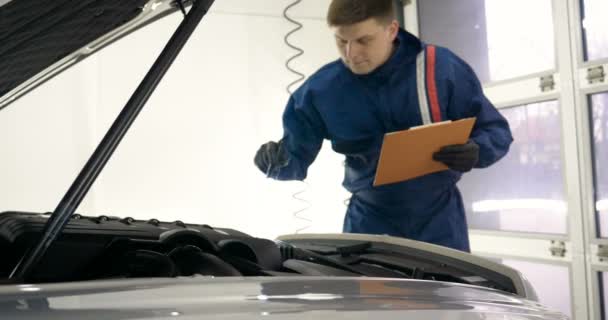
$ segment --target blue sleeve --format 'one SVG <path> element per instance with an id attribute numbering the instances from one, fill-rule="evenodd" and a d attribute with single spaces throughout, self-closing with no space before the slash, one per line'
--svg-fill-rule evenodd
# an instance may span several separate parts
<path id="1" fill-rule="evenodd" d="M 304 180 L 307 175 L 308 168 L 313 162 L 321 149 L 326 130 L 323 122 L 313 103 L 312 94 L 305 83 L 291 96 L 283 114 L 283 124 L 284 134 L 282 139 L 284 148 L 288 156 L 288 162 L 286 166 L 272 170 L 270 176 L 275 179 L 280 180 Z"/>
<path id="2" fill-rule="evenodd" d="M 482 87 L 477 77 L 471 67 L 465 62 L 454 54 L 449 54 L 450 58 L 450 65 L 449 84 L 451 89 L 447 111 L 449 119 L 460 119 L 468 117 L 476 117 L 476 122 L 471 135 L 471 139 L 479 145 L 480 149 L 479 160 L 476 166 L 478 168 L 488 167 L 502 158 L 508 151 L 513 140 L 508 122 L 504 118 L 487 98 L 484 94 Z"/>

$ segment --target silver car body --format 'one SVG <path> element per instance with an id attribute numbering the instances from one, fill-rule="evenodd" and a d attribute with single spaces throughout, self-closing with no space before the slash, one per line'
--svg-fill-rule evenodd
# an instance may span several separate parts
<path id="1" fill-rule="evenodd" d="M 271 317 L 285 319 L 457 319 L 465 320 L 484 319 L 545 319 L 549 320 L 568 319 L 563 315 L 549 310 L 538 303 L 494 290 L 472 286 L 430 281 L 363 278 L 292 277 L 262 278 L 216 278 L 197 277 L 193 278 L 119 280 L 41 285 L 0 286 L 0 315 L 5 319 L 210 319 L 267 319 Z"/>
<path id="2" fill-rule="evenodd" d="M 280 236 L 278 241 L 318 241 L 335 240 L 370 241 L 423 250 L 460 260 L 465 259 L 508 275 L 522 290 L 519 295 L 477 286 L 435 281 L 380 278 L 330 277 L 233 277 L 219 278 L 198 276 L 194 277 L 104 280 L 40 285 L 30 284 L 0 286 L 0 316 L 7 319 L 229 319 L 266 319 L 271 316 L 283 319 L 315 319 L 329 317 L 333 319 L 367 319 L 375 317 L 379 319 L 497 319 L 506 320 L 531 319 L 562 320 L 568 318 L 560 313 L 550 310 L 537 302 L 534 290 L 520 273 L 506 266 L 472 255 L 430 244 L 386 236 L 345 234 L 320 234 Z"/>

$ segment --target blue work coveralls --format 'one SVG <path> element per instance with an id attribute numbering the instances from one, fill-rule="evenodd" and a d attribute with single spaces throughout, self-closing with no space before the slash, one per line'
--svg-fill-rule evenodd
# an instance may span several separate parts
<path id="1" fill-rule="evenodd" d="M 367 75 L 355 75 L 339 60 L 327 64 L 310 77 L 290 98 L 283 115 L 283 144 L 290 160 L 286 166 L 271 169 L 269 175 L 276 180 L 304 180 L 308 168 L 315 159 L 325 138 L 331 140 L 333 150 L 346 156 L 343 186 L 352 193 L 342 231 L 351 233 L 384 234 L 437 244 L 464 251 L 470 251 L 467 226 L 463 202 L 456 184 L 462 173 L 450 170 L 427 175 L 407 181 L 376 187 L 372 186 L 384 134 L 423 124 L 417 85 L 417 56 L 426 46 L 419 39 L 401 29 L 396 40 L 396 50 L 386 63 Z M 446 48 L 435 47 L 434 78 L 441 120 L 454 120 L 471 117 L 477 118 L 471 137 L 480 147 L 478 168 L 488 167 L 506 154 L 512 141 L 511 133 L 507 122 L 484 95 L 480 83 L 470 66 Z M 417 150 L 402 150 L 413 153 Z"/>

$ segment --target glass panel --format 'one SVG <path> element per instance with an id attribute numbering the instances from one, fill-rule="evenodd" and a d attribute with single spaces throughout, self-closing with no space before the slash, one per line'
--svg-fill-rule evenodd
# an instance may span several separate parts
<path id="1" fill-rule="evenodd" d="M 462 0 L 456 1 L 434 0 L 418 1 L 420 30 L 421 39 L 426 42 L 448 47 L 470 64 L 482 82 L 488 82 L 523 76 L 541 71 L 555 69 L 555 55 L 552 0 L 514 0 L 510 1 L 498 0 Z"/>
<path id="2" fill-rule="evenodd" d="M 604 320 L 608 320 L 608 291 L 607 293 L 608 285 L 608 273 L 604 272 L 600 273 L 600 288 L 601 306 L 603 317 Z"/>
<path id="3" fill-rule="evenodd" d="M 608 1 L 604 0 L 583 0 L 581 3 L 582 27 L 583 33 L 584 53 L 586 61 L 599 59 L 608 57 L 608 22 L 605 18 L 608 11 Z"/>
<path id="4" fill-rule="evenodd" d="M 561 312 L 571 317 L 571 293 L 569 271 L 568 267 L 549 264 L 538 263 L 526 261 L 510 259 L 503 259 L 502 263 L 519 271 L 528 279 L 536 291 L 539 298 L 540 303 L 550 308 Z"/>
<path id="5" fill-rule="evenodd" d="M 590 97 L 592 121 L 592 127 L 594 162 L 595 183 L 596 205 L 598 224 L 598 235 L 604 238 L 608 237 L 608 93 L 594 94 Z"/>
<path id="6" fill-rule="evenodd" d="M 503 109 L 500 111 L 509 121 L 514 140 L 509 152 L 505 157 L 489 168 L 476 170 L 464 175 L 459 185 L 464 201 L 470 228 L 480 229 L 562 234 L 567 233 L 567 207 L 564 195 L 559 105 L 557 100 Z"/>

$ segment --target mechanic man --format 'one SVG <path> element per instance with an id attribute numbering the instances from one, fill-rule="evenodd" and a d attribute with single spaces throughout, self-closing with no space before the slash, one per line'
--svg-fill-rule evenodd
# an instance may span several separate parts
<path id="1" fill-rule="evenodd" d="M 470 251 L 467 226 L 463 202 L 456 184 L 464 172 L 491 165 L 506 154 L 512 141 L 511 133 L 507 122 L 484 95 L 479 81 L 470 66 L 446 48 L 429 46 L 400 28 L 395 18 L 392 0 L 332 0 L 326 19 L 333 32 L 341 58 L 324 66 L 314 74 L 290 97 L 283 115 L 284 136 L 277 142 L 269 142 L 261 146 L 254 158 L 255 165 L 268 176 L 278 180 L 304 180 L 325 139 L 331 140 L 333 150 L 346 156 L 343 186 L 352 193 L 342 230 L 349 233 L 384 234 L 437 244 L 464 251 Z M 476 122 L 469 142 L 463 145 L 448 146 L 436 152 L 433 159 L 447 165 L 451 169 L 402 182 L 376 187 L 372 186 L 384 134 L 432 122 L 461 119 L 476 116 Z M 402 150 L 414 154 L 417 150 Z"/>

